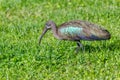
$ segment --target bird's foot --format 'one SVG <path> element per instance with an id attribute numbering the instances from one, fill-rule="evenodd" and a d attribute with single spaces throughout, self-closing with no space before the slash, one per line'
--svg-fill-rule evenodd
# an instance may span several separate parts
<path id="1" fill-rule="evenodd" d="M 80 49 L 80 47 L 76 47 L 76 53 L 78 53 Z"/>
<path id="2" fill-rule="evenodd" d="M 76 52 L 77 54 L 80 50 L 81 49 L 84 54 L 85 50 L 83 46 L 79 47 L 76 47 Z"/>
<path id="3" fill-rule="evenodd" d="M 79 50 L 82 49 L 82 50 L 84 54 L 84 50 L 85 52 L 83 45 L 79 42 L 81 41 L 77 41 L 77 45 L 76 52 L 77 54 Z"/>

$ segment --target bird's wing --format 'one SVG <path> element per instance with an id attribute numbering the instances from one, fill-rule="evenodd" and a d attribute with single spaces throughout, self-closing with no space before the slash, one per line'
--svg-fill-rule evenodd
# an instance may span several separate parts
<path id="1" fill-rule="evenodd" d="M 61 27 L 57 30 L 60 30 L 58 32 L 60 36 L 64 39 L 77 40 L 82 40 L 80 39 L 87 40 L 101 40 L 102 38 L 103 33 L 102 33 L 104 29 L 103 29 L 97 25 L 93 24 L 89 22 L 83 21 L 73 21 L 65 23 L 59 26 Z"/>
<path id="2" fill-rule="evenodd" d="M 83 37 L 87 34 L 83 32 L 83 28 L 81 27 L 72 26 L 69 26 L 65 27 L 59 28 L 59 35 L 64 39 L 77 40 L 81 39 L 79 38 L 82 37 Z"/>

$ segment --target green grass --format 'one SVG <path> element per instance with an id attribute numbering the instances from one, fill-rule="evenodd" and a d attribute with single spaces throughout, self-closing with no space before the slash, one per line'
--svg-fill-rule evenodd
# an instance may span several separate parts
<path id="1" fill-rule="evenodd" d="M 80 1 L 74 0 L 19 0 L 0 0 L 0 80 L 96 80 L 120 80 L 120 24 L 120 0 L 78 0 Z M 48 31 L 46 35 L 43 38 L 42 42 L 40 46 L 38 44 L 38 40 L 39 36 L 42 32 L 46 21 L 53 20 L 58 25 L 64 22 L 71 20 L 84 20 L 92 22 L 103 26 L 110 31 L 111 35 L 111 39 L 107 41 L 96 41 L 92 42 L 88 41 L 82 41 L 82 45 L 84 43 L 85 51 L 84 55 L 81 50 L 76 56 L 75 51 L 76 43 L 68 41 L 61 41 L 54 38 L 52 32 Z"/>

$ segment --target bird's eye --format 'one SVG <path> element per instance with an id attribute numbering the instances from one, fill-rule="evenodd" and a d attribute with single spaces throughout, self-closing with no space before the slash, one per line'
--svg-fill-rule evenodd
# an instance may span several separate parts
<path id="1" fill-rule="evenodd" d="M 46 28 L 51 28 L 51 24 L 46 24 Z"/>
<path id="2" fill-rule="evenodd" d="M 46 24 L 46 26 L 51 26 L 51 24 Z"/>

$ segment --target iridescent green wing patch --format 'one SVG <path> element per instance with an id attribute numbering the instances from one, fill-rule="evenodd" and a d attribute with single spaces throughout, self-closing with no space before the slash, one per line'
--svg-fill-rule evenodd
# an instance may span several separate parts
<path id="1" fill-rule="evenodd" d="M 63 34 L 72 36 L 77 35 L 78 35 L 82 32 L 83 28 L 79 27 L 75 27 L 71 26 L 69 27 L 65 27 L 60 29 L 60 32 Z"/>

